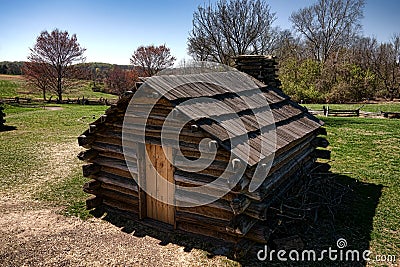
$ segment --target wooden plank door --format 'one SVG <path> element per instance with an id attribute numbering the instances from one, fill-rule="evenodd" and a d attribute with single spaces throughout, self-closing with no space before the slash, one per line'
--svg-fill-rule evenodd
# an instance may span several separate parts
<path id="1" fill-rule="evenodd" d="M 174 203 L 175 190 L 173 174 L 174 170 L 173 166 L 167 158 L 172 159 L 172 148 L 168 147 L 163 149 L 162 147 L 158 145 L 146 144 L 146 148 L 148 157 L 146 159 L 146 193 L 147 191 L 146 200 L 147 217 L 173 225 L 175 222 L 175 206 L 166 203 Z M 154 198 L 150 196 L 150 192 L 153 192 Z"/>

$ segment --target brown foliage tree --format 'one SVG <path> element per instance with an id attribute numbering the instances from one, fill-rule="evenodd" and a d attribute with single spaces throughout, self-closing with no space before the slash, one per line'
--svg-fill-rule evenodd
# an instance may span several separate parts
<path id="1" fill-rule="evenodd" d="M 127 91 L 135 91 L 136 89 L 135 85 L 138 80 L 138 75 L 136 71 L 134 70 L 124 70 L 117 66 L 114 66 L 113 68 L 108 71 L 108 74 L 105 80 L 106 87 L 104 92 L 120 95 Z"/>
<path id="2" fill-rule="evenodd" d="M 33 48 L 30 49 L 31 53 L 28 57 L 29 63 L 25 65 L 25 74 L 29 80 L 35 83 L 40 89 L 54 91 L 57 95 L 59 101 L 62 101 L 62 95 L 65 90 L 73 84 L 72 81 L 79 76 L 80 68 L 74 67 L 73 64 L 75 63 L 84 61 L 83 53 L 84 53 L 86 49 L 81 47 L 77 41 L 76 35 L 74 34 L 70 37 L 68 32 L 56 29 L 51 32 L 43 31 L 37 38 L 36 43 Z"/>
<path id="3" fill-rule="evenodd" d="M 26 62 L 25 62 L 22 68 L 22 72 L 26 79 L 29 87 L 33 87 L 41 90 L 43 94 L 43 100 L 46 101 L 46 92 L 51 82 L 52 81 L 48 78 L 51 77 L 51 73 L 45 74 L 49 69 L 44 63 Z"/>
<path id="4" fill-rule="evenodd" d="M 133 54 L 130 60 L 131 64 L 135 66 L 139 66 L 141 68 L 142 72 L 146 74 L 147 76 L 151 76 L 164 69 L 168 67 L 172 66 L 176 58 L 170 54 L 170 49 L 163 45 L 157 46 L 152 45 L 148 46 L 140 46 Z"/>

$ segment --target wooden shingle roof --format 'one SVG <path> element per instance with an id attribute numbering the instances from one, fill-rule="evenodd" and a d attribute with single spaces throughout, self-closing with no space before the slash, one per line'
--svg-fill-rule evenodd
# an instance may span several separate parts
<path id="1" fill-rule="evenodd" d="M 199 128 L 213 136 L 223 148 L 229 150 L 237 157 L 251 166 L 255 165 L 272 153 L 275 153 L 290 144 L 305 137 L 319 128 L 323 123 L 307 112 L 305 108 L 301 107 L 278 89 L 268 87 L 246 74 L 238 71 L 228 71 L 226 72 L 218 72 L 198 74 L 154 76 L 146 80 L 144 86 L 146 91 L 154 91 L 163 96 L 173 104 L 179 112 L 188 118 L 194 120 Z"/>

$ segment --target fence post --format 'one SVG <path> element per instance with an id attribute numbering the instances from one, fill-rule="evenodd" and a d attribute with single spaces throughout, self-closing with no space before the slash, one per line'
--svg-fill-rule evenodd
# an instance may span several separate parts
<path id="1" fill-rule="evenodd" d="M 3 127 L 5 122 L 6 122 L 4 118 L 6 116 L 4 112 L 3 113 L 4 107 L 2 106 L 0 106 L 0 128 L 1 128 Z"/>

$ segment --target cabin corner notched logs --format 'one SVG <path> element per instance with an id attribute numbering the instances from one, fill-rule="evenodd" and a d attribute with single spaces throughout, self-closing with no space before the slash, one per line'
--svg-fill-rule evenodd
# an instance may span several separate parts
<path id="1" fill-rule="evenodd" d="M 235 68 L 250 75 L 251 76 L 261 81 L 266 85 L 274 87 L 280 87 L 281 83 L 277 76 L 278 70 L 277 66 L 278 64 L 275 57 L 268 55 L 242 55 L 235 58 Z"/>
<path id="2" fill-rule="evenodd" d="M 274 200 L 288 189 L 300 177 L 312 169 L 317 158 L 329 158 L 329 151 L 316 148 L 329 146 L 327 140 L 319 135 L 327 135 L 321 121 L 313 116 L 274 86 L 267 86 L 241 72 L 234 71 L 201 74 L 157 76 L 147 79 L 148 100 L 145 96 L 135 108 L 137 112 L 125 115 L 144 120 L 146 124 L 145 139 L 135 125 L 130 125 L 129 164 L 125 160 L 122 145 L 122 130 L 125 112 L 133 94 L 127 94 L 111 107 L 78 138 L 79 145 L 88 149 L 77 156 L 89 164 L 83 165 L 83 175 L 93 179 L 84 185 L 84 191 L 93 195 L 86 202 L 88 209 L 103 206 L 120 211 L 134 219 L 140 220 L 147 218 L 156 222 L 160 221 L 170 228 L 221 239 L 230 242 L 237 242 L 244 239 L 266 244 L 268 237 L 268 229 L 264 226 L 267 219 L 267 210 Z M 226 170 L 234 175 L 236 167 L 246 162 L 244 173 L 235 186 L 219 199 L 209 204 L 195 207 L 184 207 L 203 196 L 186 194 L 172 188 L 157 188 L 157 192 L 173 200 L 177 206 L 169 205 L 151 198 L 135 181 L 145 179 L 147 186 L 158 187 L 151 182 L 158 173 L 173 184 L 188 187 L 202 186 L 216 180 Z M 180 150 L 184 158 L 195 160 L 200 157 L 199 144 L 204 138 L 212 139 L 208 144 L 210 150 L 216 151 L 216 156 L 208 168 L 191 173 L 190 168 L 194 168 L 183 159 L 178 157 L 174 148 L 161 147 L 161 129 L 167 116 L 178 104 L 180 111 L 175 114 L 169 127 L 174 127 L 174 118 L 177 126 L 182 117 L 189 120 L 180 132 L 179 137 Z M 261 130 L 269 127 L 273 122 L 276 127 L 276 139 L 275 156 L 268 176 L 257 190 L 250 192 L 249 185 L 257 166 L 265 161 L 259 144 L 268 141 Z M 262 118 L 264 113 L 269 112 L 259 99 L 267 99 L 274 121 L 262 119 L 255 123 L 255 114 Z M 163 95 L 146 118 L 142 117 L 150 99 L 156 95 Z M 241 143 L 241 133 L 233 123 L 235 116 L 240 118 L 246 130 L 244 134 L 249 138 Z M 209 190 L 216 192 L 225 191 L 229 182 L 229 178 L 212 185 Z M 217 105 L 212 101 L 196 101 L 190 104 L 179 104 L 188 99 L 199 99 L 205 97 L 217 100 L 224 105 Z M 244 161 L 245 153 L 241 150 L 242 146 L 248 146 L 248 161 Z M 243 97 L 254 104 L 251 110 L 243 101 Z M 231 125 L 225 130 L 218 121 Z M 169 164 L 167 158 L 173 158 L 173 164 Z M 146 150 L 149 158 L 143 157 Z M 223 109 L 225 104 L 231 109 Z M 168 130 L 166 136 L 168 144 Z"/>

